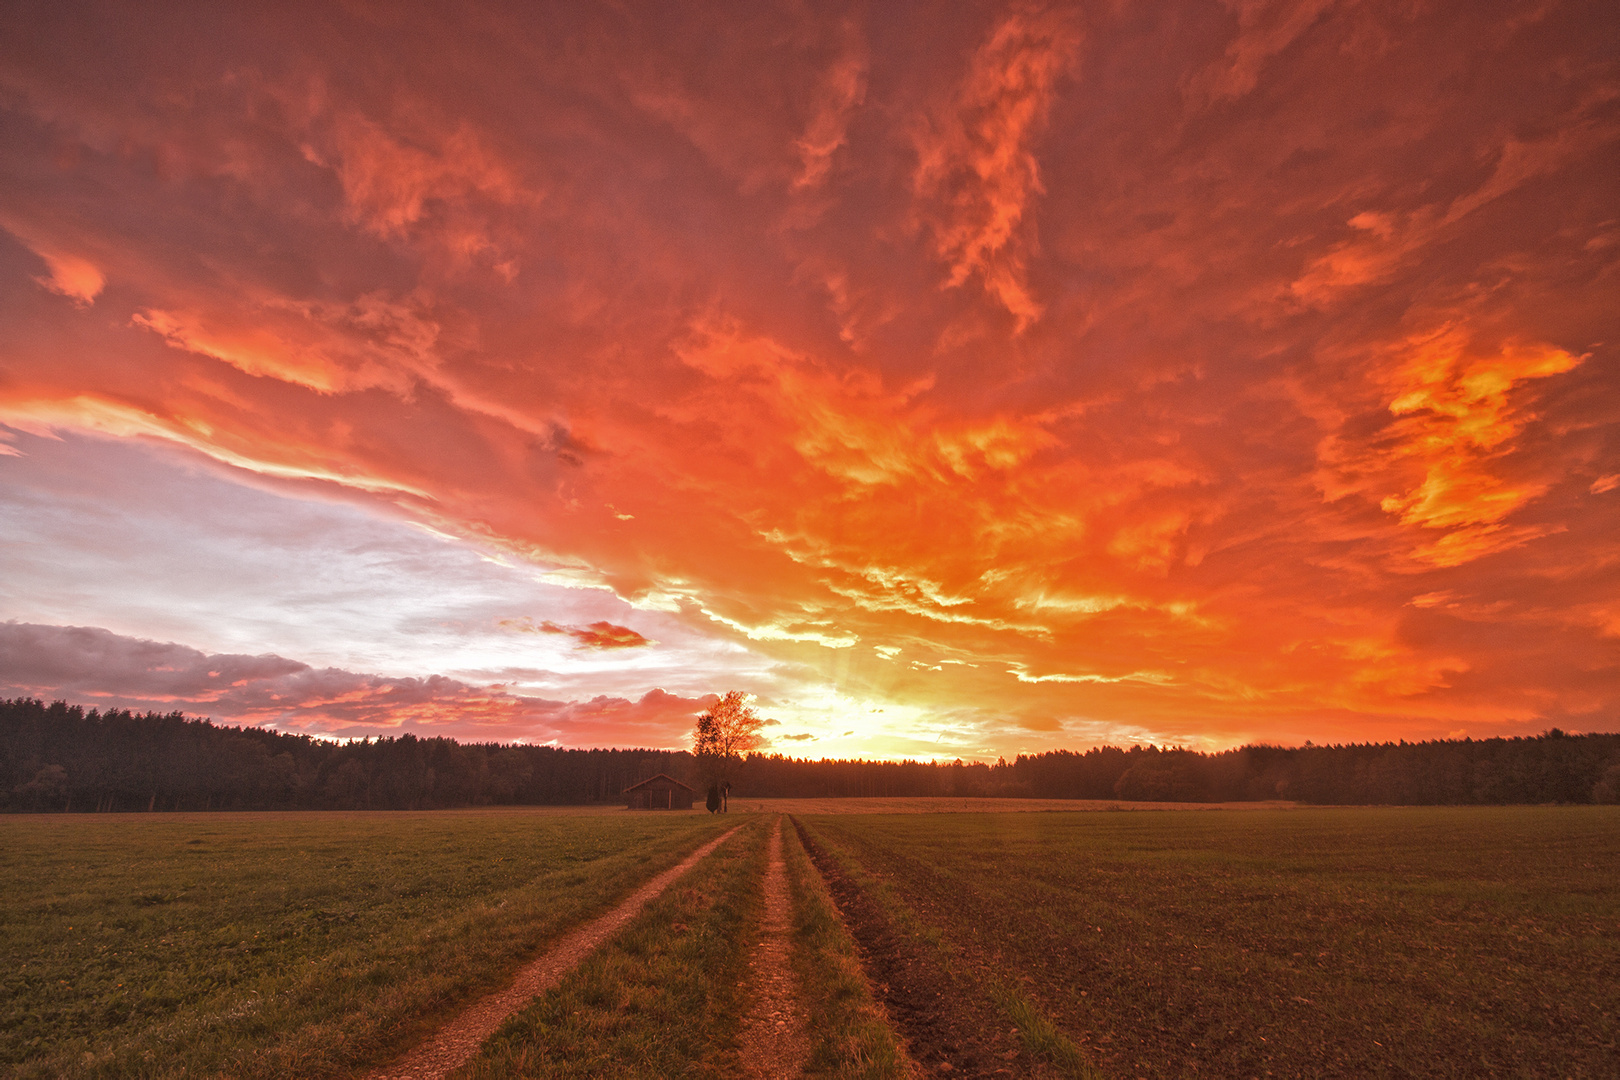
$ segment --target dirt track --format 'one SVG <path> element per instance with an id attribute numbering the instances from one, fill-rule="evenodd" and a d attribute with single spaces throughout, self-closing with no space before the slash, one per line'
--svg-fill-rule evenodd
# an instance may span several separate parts
<path id="1" fill-rule="evenodd" d="M 993 1003 L 977 988 L 946 968 L 932 952 L 895 923 L 876 900 L 842 874 L 835 862 L 796 821 L 792 822 L 816 870 L 825 880 L 843 921 L 855 939 L 875 996 L 897 1029 L 919 1076 L 1044 1078 L 1054 1075 L 1048 1065 L 1028 1055 Z M 735 827 L 646 883 L 612 911 L 568 934 L 549 950 L 525 966 L 506 988 L 476 1001 L 434 1035 L 392 1063 L 368 1073 L 365 1080 L 438 1080 L 466 1063 L 508 1016 L 557 983 L 603 941 L 623 928 L 642 907 L 738 831 Z M 740 1032 L 744 1075 L 762 1080 L 801 1077 L 810 1052 L 808 1021 L 791 966 L 792 909 L 782 853 L 782 826 L 780 817 L 770 836 L 763 889 L 765 910 L 748 977 L 751 1004 Z"/>
<path id="2" fill-rule="evenodd" d="M 643 907 L 740 829 L 739 825 L 697 849 L 679 864 L 649 880 L 611 911 L 566 935 L 554 946 L 521 969 L 508 986 L 473 1003 L 431 1037 L 394 1062 L 370 1072 L 365 1080 L 438 1080 L 470 1060 L 480 1046 L 508 1016 L 527 1005 L 532 998 L 555 985 L 601 943 L 624 927 Z"/>
<path id="3" fill-rule="evenodd" d="M 751 1006 L 741 1033 L 742 1055 L 746 1075 L 766 1080 L 801 1076 L 809 1049 L 807 1021 L 791 965 L 792 910 L 782 852 L 782 825 L 779 817 L 770 836 L 767 852 L 767 869 L 763 886 L 765 909 L 761 932 L 751 962 Z"/>

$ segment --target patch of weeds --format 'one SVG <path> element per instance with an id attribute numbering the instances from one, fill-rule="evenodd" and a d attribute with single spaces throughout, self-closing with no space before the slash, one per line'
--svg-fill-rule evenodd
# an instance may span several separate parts
<path id="1" fill-rule="evenodd" d="M 1024 1046 L 1034 1055 L 1050 1061 L 1060 1069 L 1063 1075 L 1083 1080 L 1093 1080 L 1099 1075 L 1076 1045 L 1065 1035 L 1024 995 L 1002 980 L 992 977 L 986 981 L 990 996 L 1014 1024 Z"/>

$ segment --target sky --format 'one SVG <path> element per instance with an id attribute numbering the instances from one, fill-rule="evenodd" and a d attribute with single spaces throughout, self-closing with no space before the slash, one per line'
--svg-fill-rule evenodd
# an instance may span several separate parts
<path id="1" fill-rule="evenodd" d="M 0 694 L 163 711 L 342 738 L 406 733 L 569 746 L 684 747 L 697 714 L 727 689 L 754 693 L 773 751 L 799 756 L 969 758 L 1147 742 L 1196 748 L 1620 730 L 1620 55 L 1604 4 L 1241 0 L 1043 3 L 429 4 L 102 5 L 7 3 L 0 52 Z"/>

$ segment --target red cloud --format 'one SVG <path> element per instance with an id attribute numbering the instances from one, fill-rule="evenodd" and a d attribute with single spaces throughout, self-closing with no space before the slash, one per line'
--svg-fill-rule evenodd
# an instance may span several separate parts
<path id="1" fill-rule="evenodd" d="M 583 627 L 562 625 L 549 621 L 543 621 L 537 624 L 527 619 L 502 620 L 500 624 L 525 632 L 565 635 L 574 639 L 578 648 L 615 649 L 645 647 L 654 643 L 636 631 L 607 621 L 598 621 Z"/>

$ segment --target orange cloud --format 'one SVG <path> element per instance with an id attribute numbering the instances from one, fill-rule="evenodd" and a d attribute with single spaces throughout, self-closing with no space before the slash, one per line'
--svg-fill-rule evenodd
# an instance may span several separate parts
<path id="1" fill-rule="evenodd" d="M 1534 415 L 1512 401 L 1516 385 L 1570 371 L 1584 359 L 1552 346 L 1508 342 L 1495 355 L 1469 356 L 1466 337 L 1453 326 L 1408 342 L 1408 356 L 1393 376 L 1400 393 L 1389 404 L 1390 413 L 1401 418 L 1392 431 L 1399 442 L 1395 455 L 1422 469 L 1422 481 L 1404 493 L 1386 496 L 1379 505 L 1408 524 L 1450 531 L 1441 539 L 1419 546 L 1417 557 L 1441 566 L 1453 566 L 1545 535 L 1556 526 L 1504 527 L 1503 520 L 1546 490 L 1545 482 L 1508 480 L 1498 466 L 1513 450 L 1512 442 Z"/>
<path id="2" fill-rule="evenodd" d="M 41 252 L 42 256 L 50 270 L 49 278 L 40 280 L 50 290 L 87 306 L 93 303 L 105 285 L 105 276 L 96 266 L 87 260 L 72 255 Z"/>
<path id="3" fill-rule="evenodd" d="M 1046 10 L 1018 8 L 996 25 L 976 52 L 950 108 L 917 136 L 918 165 L 912 182 L 934 235 L 935 252 L 949 267 L 946 287 L 958 287 L 975 274 L 982 278 L 985 290 L 1012 315 L 1019 330 L 1040 317 L 1042 309 L 1026 283 L 1026 263 L 1032 244 L 1028 222 L 1032 202 L 1043 190 L 1033 142 L 1045 123 L 1058 80 L 1072 65 L 1079 39 L 1066 12 L 1056 8 Z"/>
<path id="4" fill-rule="evenodd" d="M 815 110 L 803 133 L 795 142 L 802 164 L 801 170 L 792 182 L 795 189 L 815 189 L 824 183 L 833 165 L 834 154 L 847 143 L 847 130 L 853 112 L 864 101 L 868 61 L 854 25 L 845 24 L 844 32 L 848 40 L 845 52 L 826 72 L 817 91 Z"/>
<path id="5" fill-rule="evenodd" d="M 104 270 L 82 252 L 70 250 L 77 245 L 72 240 L 52 238 L 52 230 L 24 220 L 15 220 L 0 211 L 0 227 L 15 236 L 45 264 L 49 274 L 33 277 L 34 282 L 55 294 L 69 298 L 77 305 L 87 307 L 93 304 L 105 287 L 106 277 Z"/>
<path id="6" fill-rule="evenodd" d="M 437 326 L 404 306 L 372 294 L 337 308 L 272 300 L 247 313 L 238 325 L 209 325 L 214 321 L 196 313 L 149 310 L 135 313 L 133 323 L 158 334 L 171 346 L 223 361 L 249 375 L 280 379 L 324 393 L 382 385 L 398 390 L 408 386 L 413 376 L 432 367 Z"/>
<path id="7" fill-rule="evenodd" d="M 1221 60 L 1211 63 L 1189 80 L 1188 89 L 1191 96 L 1211 103 L 1243 96 L 1257 87 L 1264 62 L 1287 49 L 1334 4 L 1334 0 L 1227 0 L 1223 5 L 1237 16 L 1239 32 L 1227 47 Z"/>

